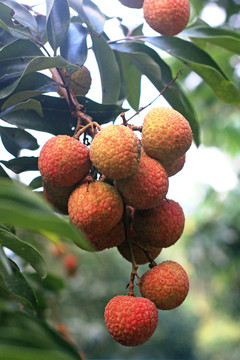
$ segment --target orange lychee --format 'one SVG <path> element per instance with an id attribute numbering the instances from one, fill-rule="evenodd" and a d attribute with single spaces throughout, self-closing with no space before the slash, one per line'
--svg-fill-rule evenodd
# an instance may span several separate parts
<path id="1" fill-rule="evenodd" d="M 153 334 L 158 324 L 158 312 L 156 306 L 149 300 L 141 297 L 118 295 L 111 299 L 106 306 L 104 315 L 106 326 L 110 334 L 114 339 L 116 341 L 125 346 L 137 346 L 146 342 Z"/>
<path id="2" fill-rule="evenodd" d="M 64 256 L 62 259 L 63 264 L 66 271 L 68 275 L 68 276 L 72 276 L 76 273 L 79 263 L 79 261 L 76 255 L 72 253 L 69 253 L 65 255 Z"/>
<path id="3" fill-rule="evenodd" d="M 52 186 L 61 187 L 69 187 L 77 183 L 83 179 L 89 171 L 91 167 L 91 162 L 89 156 L 89 148 L 76 139 L 66 135 L 58 135 L 48 140 L 43 147 L 40 153 L 38 161 L 38 167 L 44 181 L 48 183 Z"/>
<path id="4" fill-rule="evenodd" d="M 189 20 L 190 14 L 190 5 L 188 0 L 145 0 L 143 4 L 144 16 L 145 20 L 151 28 L 163 35 L 170 36 L 176 35 L 182 31 L 186 26 Z"/>
<path id="5" fill-rule="evenodd" d="M 140 142 L 134 132 L 129 128 L 123 125 L 109 125 L 101 130 L 94 138 L 90 146 L 90 156 L 91 160 L 100 173 L 104 174 L 107 177 L 114 179 L 119 179 L 127 177 L 136 172 L 139 160 Z"/>
<path id="6" fill-rule="evenodd" d="M 147 209 L 152 208 L 160 204 L 166 195 L 168 190 L 168 185 L 169 185 L 167 173 L 161 164 L 157 161 L 149 157 L 141 157 L 138 168 L 135 174 L 124 179 L 117 180 L 116 185 L 123 198 L 125 203 L 134 207 L 138 209 Z"/>
<path id="7" fill-rule="evenodd" d="M 157 247 L 168 247 L 172 245 L 178 241 L 183 233 L 185 222 L 185 218 L 183 210 L 179 203 L 172 200 L 164 199 L 161 204 L 154 208 L 146 210 L 135 210 L 133 215 L 132 222 L 134 228 L 137 234 L 141 240 L 142 245 Z"/>
<path id="8" fill-rule="evenodd" d="M 139 289 L 142 296 L 150 300 L 155 304 L 158 309 L 164 310 L 168 310 L 173 309 L 181 305 L 185 299 L 188 293 L 189 289 L 189 281 L 188 276 L 186 272 L 181 265 L 176 262 L 167 260 L 163 262 L 144 273 L 141 278 L 139 284 Z"/>
<path id="9" fill-rule="evenodd" d="M 151 109 L 147 114 L 144 119 L 142 133 L 142 145 L 147 155 L 156 159 L 163 163 L 176 161 L 175 160 L 185 154 L 191 145 L 193 138 L 191 128 L 187 120 L 177 111 L 171 108 L 163 107 Z"/>
<path id="10" fill-rule="evenodd" d="M 145 0 L 119 0 L 122 4 L 130 8 L 138 8 L 138 9 L 142 8 L 143 4 L 143 1 Z"/>
<path id="11" fill-rule="evenodd" d="M 173 176 L 179 172 L 180 171 L 181 171 L 185 163 L 186 157 L 186 153 L 179 158 L 172 162 L 161 163 L 167 172 L 168 176 L 169 177 Z"/>
<path id="12" fill-rule="evenodd" d="M 68 205 L 68 209 L 70 220 L 73 223 L 82 230 L 90 234 L 96 235 L 110 231 L 119 222 L 122 217 L 123 211 L 123 202 L 121 197 L 114 187 L 101 181 L 96 181 L 89 183 L 85 182 L 79 185 L 72 193 L 69 198 Z"/>

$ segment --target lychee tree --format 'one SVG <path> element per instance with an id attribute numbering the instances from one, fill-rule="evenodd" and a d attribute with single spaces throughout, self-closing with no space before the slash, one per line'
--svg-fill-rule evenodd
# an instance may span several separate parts
<path id="1" fill-rule="evenodd" d="M 110 299 L 105 311 L 106 325 L 114 339 L 126 346 L 140 345 L 151 337 L 157 326 L 157 308 L 169 309 L 180 305 L 188 294 L 188 276 L 180 264 L 169 262 L 157 265 L 155 258 L 166 247 L 174 245 L 180 238 L 184 228 L 184 214 L 180 204 L 167 198 L 168 179 L 183 167 L 186 153 L 193 140 L 198 147 L 200 143 L 199 123 L 196 112 L 180 81 L 191 72 L 197 74 L 219 101 L 234 107 L 240 103 L 240 90 L 234 76 L 229 77 L 221 60 L 212 56 L 206 45 L 214 45 L 233 54 L 239 54 L 240 34 L 229 28 L 212 28 L 194 15 L 194 2 L 167 0 L 149 1 L 122 0 L 120 4 L 142 15 L 142 24 L 129 29 L 116 14 L 116 28 L 121 30 L 121 36 L 116 40 L 113 25 L 110 36 L 105 30 L 110 18 L 92 0 L 46 0 L 46 14 L 37 12 L 34 5 L 29 6 L 13 0 L 0 0 L 0 85 L 1 125 L 0 129 L 2 144 L 12 158 L 8 160 L 0 160 L 0 270 L 2 310 L 0 358 L 30 359 L 39 356 L 49 359 L 81 359 L 82 355 L 65 334 L 61 334 L 48 324 L 47 308 L 41 308 L 41 298 L 36 283 L 47 281 L 53 284 L 55 280 L 51 276 L 40 245 L 35 241 L 27 241 L 21 234 L 22 229 L 45 237 L 48 242 L 57 244 L 58 254 L 69 277 L 75 275 L 79 261 L 61 244 L 78 247 L 86 251 L 100 251 L 112 247 L 118 247 L 121 254 L 132 263 L 127 292 Z M 142 115 L 156 99 L 146 104 L 141 97 L 141 79 L 144 74 L 158 92 L 169 104 L 168 109 L 158 108 L 149 111 L 146 117 Z M 100 76 L 102 99 L 101 103 L 87 96 L 89 88 L 96 85 L 91 75 L 97 70 Z M 43 146 L 39 156 L 22 156 L 22 150 L 37 150 L 42 133 L 51 134 L 52 138 Z M 20 184 L 17 175 L 27 171 L 35 171 L 36 175 L 28 185 Z M 148 261 L 152 268 L 140 278 L 138 266 Z M 87 68 L 86 63 L 93 54 L 96 60 L 95 69 Z M 142 297 L 135 296 L 136 278 Z M 141 126 L 135 124 L 135 118 L 143 116 Z M 144 23 L 157 31 L 154 36 L 147 26 L 145 30 Z M 16 347 L 21 343 L 21 351 L 16 354 Z M 160 284 L 152 290 L 152 282 Z M 29 264 L 35 272 L 28 273 Z M 155 272 L 157 281 L 151 280 Z M 39 342 L 38 331 L 43 335 Z M 141 260 L 137 261 L 139 250 Z"/>

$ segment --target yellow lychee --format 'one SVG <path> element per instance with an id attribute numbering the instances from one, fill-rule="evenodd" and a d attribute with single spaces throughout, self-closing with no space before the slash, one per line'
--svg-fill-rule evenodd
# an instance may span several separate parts
<path id="1" fill-rule="evenodd" d="M 169 36 L 173 36 L 181 32 L 186 26 L 189 20 L 190 14 L 190 5 L 188 0 L 145 0 L 143 4 L 144 16 L 145 20 L 151 28 L 163 35 Z"/>
<path id="2" fill-rule="evenodd" d="M 137 171 L 140 153 L 140 141 L 131 129 L 123 125 L 109 125 L 101 130 L 94 138 L 90 146 L 90 156 L 91 160 L 100 173 L 104 174 L 107 178 L 118 179 L 125 178 L 132 175 Z"/>
<path id="3" fill-rule="evenodd" d="M 122 4 L 130 8 L 137 8 L 139 9 L 143 7 L 143 4 L 144 0 L 119 0 Z"/>
<path id="4" fill-rule="evenodd" d="M 187 120 L 177 111 L 171 108 L 163 107 L 151 109 L 147 114 L 144 119 L 142 133 L 142 145 L 147 155 L 156 159 L 163 163 L 172 162 L 183 155 L 184 155 L 191 145 L 193 138 L 191 128 Z"/>
<path id="5" fill-rule="evenodd" d="M 44 181 L 48 183 L 52 186 L 61 187 L 68 187 L 78 183 L 80 181 L 87 175 L 92 165 L 89 156 L 89 148 L 76 139 L 66 135 L 58 135 L 48 140 L 44 145 L 40 153 L 38 161 L 38 167 Z"/>
<path id="6" fill-rule="evenodd" d="M 110 231 L 119 222 L 122 217 L 123 211 L 123 202 L 121 197 L 114 187 L 101 181 L 90 182 L 92 183 L 85 182 L 79 185 L 72 193 L 69 198 L 68 205 L 69 220 L 82 230 L 89 234 L 96 235 Z"/>
<path id="7" fill-rule="evenodd" d="M 163 200 L 167 193 L 169 183 L 167 174 L 165 170 L 161 164 L 156 160 L 152 158 L 148 157 L 141 157 L 138 168 L 135 174 L 124 179 L 117 180 L 116 185 L 126 204 L 131 206 L 137 209 L 149 209 L 154 207 L 160 204 Z"/>

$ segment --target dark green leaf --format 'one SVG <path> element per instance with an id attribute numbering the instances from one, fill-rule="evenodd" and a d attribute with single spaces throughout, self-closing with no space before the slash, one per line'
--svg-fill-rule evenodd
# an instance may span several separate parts
<path id="1" fill-rule="evenodd" d="M 43 116 L 42 109 L 40 102 L 37 101 L 33 99 L 32 99 L 27 100 L 27 101 L 19 103 L 8 108 L 2 112 L 0 113 L 0 117 L 3 118 L 4 118 L 4 116 L 10 113 L 21 110 L 28 111 L 26 110 L 31 110 L 35 111 L 38 115 L 42 117 Z"/>
<path id="2" fill-rule="evenodd" d="M 88 31 L 86 27 L 79 23 L 70 23 L 67 36 L 66 37 L 60 49 L 61 55 L 64 59 L 71 63 L 76 65 L 81 66 L 83 65 L 87 58 L 87 51 L 88 53 L 86 40 L 88 33 Z"/>
<path id="3" fill-rule="evenodd" d="M 192 70 L 196 72 L 212 89 L 224 102 L 231 104 L 238 104 L 240 100 L 240 92 L 231 81 L 230 82 L 223 72 L 214 60 L 204 51 L 192 43 L 184 40 L 177 37 L 168 37 L 162 36 L 160 37 L 145 37 L 144 40 L 174 56 L 181 60 L 185 64 Z"/>
<path id="4" fill-rule="evenodd" d="M 41 176 L 37 176 L 37 177 L 33 179 L 29 185 L 30 188 L 34 190 L 39 188 L 42 187 L 42 178 Z"/>
<path id="5" fill-rule="evenodd" d="M 0 164 L 0 177 L 7 178 L 9 178 L 9 176 L 6 172 L 2 167 Z"/>
<path id="6" fill-rule="evenodd" d="M 64 289 L 65 288 L 65 284 L 62 278 L 54 274 L 49 273 L 44 279 L 42 279 L 35 273 L 31 273 L 27 275 L 27 278 L 33 281 L 39 285 L 40 287 L 54 292 L 58 292 Z"/>
<path id="7" fill-rule="evenodd" d="M 36 139 L 30 134 L 22 129 L 14 128 L 0 127 L 0 131 L 3 144 L 9 153 L 10 152 L 13 156 L 17 157 L 22 149 L 36 150 L 39 146 Z"/>
<path id="8" fill-rule="evenodd" d="M 10 294 L 24 305 L 31 308 L 37 308 L 37 304 L 35 295 L 32 289 L 28 283 L 26 279 L 20 271 L 17 265 L 12 261 L 6 258 L 6 264 L 3 259 L 3 254 L 0 259 L 0 279 L 1 285 L 5 285 Z"/>
<path id="9" fill-rule="evenodd" d="M 45 40 L 46 28 L 46 16 L 39 14 L 38 13 L 35 17 L 35 18 L 37 22 L 38 28 L 38 32 L 41 40 L 43 44 L 48 40 L 46 38 Z"/>
<path id="10" fill-rule="evenodd" d="M 33 267 L 36 271 L 42 278 L 46 277 L 47 273 L 46 265 L 45 264 L 42 257 L 38 251 L 32 245 L 27 243 L 16 236 L 10 232 L 3 229 L 0 229 L 0 244 L 5 247 L 6 247 L 14 252 L 14 253 L 22 258 Z"/>
<path id="11" fill-rule="evenodd" d="M 31 191 L 29 188 L 19 183 L 15 183 L 5 179 L 0 179 L 0 218 L 2 222 L 9 223 L 14 219 L 14 225 L 39 232 L 50 233 L 52 233 L 72 241 L 81 248 L 91 250 L 83 234 L 79 231 L 64 218 L 54 213 L 51 207 L 47 203 L 41 195 Z"/>
<path id="12" fill-rule="evenodd" d="M 47 32 L 48 40 L 55 54 L 60 45 L 62 44 L 67 34 L 70 21 L 69 6 L 67 0 L 54 0 L 52 3 L 52 0 L 47 2 L 47 10 L 48 14 L 47 21 Z"/>
<path id="13" fill-rule="evenodd" d="M 98 65 L 100 73 L 102 86 L 102 102 L 106 104 L 107 103 L 116 103 L 119 97 L 120 87 L 120 73 L 118 65 L 113 51 L 108 44 L 106 40 L 102 37 L 98 37 L 92 34 L 93 49 Z"/>
<path id="14" fill-rule="evenodd" d="M 25 171 L 33 171 L 38 170 L 38 157 L 18 157 L 20 158 L 15 158 L 8 161 L 0 160 L 0 162 L 6 166 L 9 169 L 17 174 L 19 174 Z"/>
<path id="15" fill-rule="evenodd" d="M 104 25 L 105 21 L 105 16 L 101 12 L 99 9 L 92 1 L 88 0 L 69 0 L 69 3 L 72 8 L 84 19 L 84 21 L 94 32 L 99 34 L 103 32 Z"/>

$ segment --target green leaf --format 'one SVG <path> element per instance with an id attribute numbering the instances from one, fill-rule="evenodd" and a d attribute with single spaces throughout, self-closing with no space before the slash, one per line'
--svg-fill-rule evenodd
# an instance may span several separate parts
<path id="1" fill-rule="evenodd" d="M 67 36 L 66 37 L 60 48 L 60 52 L 62 57 L 69 62 L 76 65 L 81 66 L 84 64 L 87 58 L 88 49 L 87 48 L 87 43 L 86 41 L 88 33 L 88 29 L 81 24 L 77 23 L 70 23 L 68 30 Z"/>
<path id="2" fill-rule="evenodd" d="M 72 357 L 72 356 L 62 352 L 62 350 L 55 350 L 37 349 L 33 349 L 29 347 L 9 346 L 0 345 L 0 359 L 3 360 L 43 360 L 41 359 L 47 360 L 51 360 L 55 359 L 60 360 L 71 360 L 76 359 L 78 358 Z M 78 359 L 81 359 L 80 356 Z"/>
<path id="3" fill-rule="evenodd" d="M 105 16 L 93 2 L 89 0 L 69 0 L 69 3 L 72 8 L 82 17 L 84 21 L 91 29 L 94 33 L 101 34 L 103 31 L 104 26 L 105 22 Z"/>
<path id="4" fill-rule="evenodd" d="M 1 222 L 11 223 L 14 218 L 14 225 L 41 233 L 43 231 L 52 233 L 74 242 L 78 246 L 86 250 L 91 250 L 83 234 L 72 225 L 64 218 L 54 213 L 51 207 L 47 203 L 41 195 L 31 191 L 29 188 L 19 183 L 17 183 L 4 179 L 0 179 L 0 216 Z"/>
<path id="5" fill-rule="evenodd" d="M 43 117 L 42 107 L 41 106 L 40 102 L 37 101 L 33 99 L 30 99 L 25 102 L 18 103 L 8 108 L 2 112 L 0 113 L 0 117 L 3 118 L 4 118 L 4 116 L 12 112 L 18 111 L 23 109 L 24 111 L 31 110 L 35 111 L 39 116 Z"/>
<path id="6" fill-rule="evenodd" d="M 12 171 L 17 174 L 19 174 L 25 171 L 37 171 L 38 169 L 38 157 L 29 157 L 23 156 L 25 157 L 20 157 L 12 159 L 7 161 L 3 160 L 0 160 L 0 162 L 6 166 L 6 167 Z"/>
<path id="7" fill-rule="evenodd" d="M 93 49 L 98 65 L 100 73 L 102 86 L 102 102 L 106 104 L 107 103 L 116 103 L 119 97 L 120 89 L 120 73 L 118 65 L 113 51 L 108 44 L 106 40 L 102 37 L 98 37 L 93 34 L 91 34 L 93 45 Z"/>
<path id="8" fill-rule="evenodd" d="M 36 150 L 39 146 L 36 139 L 30 134 L 24 130 L 16 128 L 1 127 L 0 125 L 0 132 L 2 140 L 2 142 L 4 146 L 7 150 L 9 152 L 14 156 L 17 157 L 22 149 Z"/>
<path id="9" fill-rule="evenodd" d="M 191 37 L 189 38 L 198 39 L 203 39 L 207 42 L 211 43 L 226 49 L 233 52 L 233 53 L 240 54 L 240 34 L 234 31 L 226 29 L 220 28 L 213 28 L 206 26 L 202 26 L 196 25 L 198 26 L 193 26 L 185 30 L 181 33 L 181 35 Z"/>
<path id="10" fill-rule="evenodd" d="M 40 176 L 38 176 L 32 180 L 29 185 L 30 188 L 34 190 L 42 187 L 42 177 Z"/>
<path id="11" fill-rule="evenodd" d="M 70 21 L 69 6 L 67 0 L 56 0 L 52 1 L 46 1 L 48 9 L 47 26 L 47 34 L 49 43 L 54 51 L 54 55 L 59 47 L 63 42 L 67 34 Z"/>
<path id="12" fill-rule="evenodd" d="M 2 167 L 0 164 L 0 177 L 3 178 L 1 177 L 6 178 L 10 179 L 8 174 L 6 172 Z"/>
<path id="13" fill-rule="evenodd" d="M 0 259 L 0 280 L 1 286 L 6 287 L 10 294 L 24 305 L 30 308 L 37 308 L 37 304 L 35 295 L 32 289 L 28 283 L 26 279 L 20 271 L 17 265 L 12 261 L 6 258 L 6 264 L 3 260 L 3 254 Z"/>
<path id="14" fill-rule="evenodd" d="M 5 247 L 6 247 L 14 252 L 14 253 L 22 258 L 33 267 L 36 271 L 42 278 L 46 277 L 47 273 L 46 265 L 45 264 L 42 257 L 38 251 L 30 244 L 22 240 L 15 235 L 10 232 L 0 228 L 0 244 Z"/>
<path id="15" fill-rule="evenodd" d="M 170 37 L 163 36 L 159 37 L 145 37 L 144 40 L 174 56 L 181 60 L 185 64 L 192 70 L 198 74 L 212 89 L 220 99 L 227 103 L 232 104 L 238 104 L 240 100 L 240 92 L 231 81 L 230 82 L 223 72 L 214 60 L 204 51 L 192 43 L 189 42 L 177 37 Z"/>

